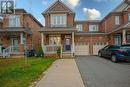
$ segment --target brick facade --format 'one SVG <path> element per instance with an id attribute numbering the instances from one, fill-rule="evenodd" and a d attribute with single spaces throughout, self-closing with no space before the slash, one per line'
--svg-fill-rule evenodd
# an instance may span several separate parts
<path id="1" fill-rule="evenodd" d="M 36 50 L 39 48 L 41 40 L 40 32 L 39 31 L 42 26 L 42 24 L 41 24 L 29 13 L 28 13 L 23 9 L 16 9 L 15 14 L 5 15 L 4 16 L 2 22 L 3 22 L 1 26 L 0 34 L 1 38 L 0 36 L 1 42 L 2 44 L 1 45 L 6 48 L 10 46 L 12 46 L 12 38 L 16 39 L 15 38 L 18 40 L 19 47 L 18 51 L 20 52 L 23 51 L 24 53 L 24 48 L 25 44 L 27 48 L 30 49 L 34 48 Z M 14 15 L 15 17 L 16 15 L 20 16 L 20 26 L 18 27 L 10 27 L 9 24 L 9 17 Z M 23 34 L 26 39 L 26 44 L 25 42 L 23 47 L 23 44 L 21 44 L 21 36 L 22 32 Z"/>
<path id="2" fill-rule="evenodd" d="M 45 36 L 45 44 L 47 45 L 49 44 L 48 41 L 49 38 L 48 37 L 49 34 L 54 34 L 48 32 L 47 36 L 46 34 L 45 34 L 48 30 L 54 32 L 53 30 L 56 28 L 51 27 L 51 14 L 66 14 L 67 16 L 67 25 L 68 25 L 72 27 L 76 30 L 75 33 L 75 46 L 78 43 L 82 42 L 89 43 L 90 47 L 90 52 L 92 52 L 93 51 L 91 47 L 96 43 L 97 44 L 104 44 L 102 43 L 111 44 L 115 44 L 115 36 L 116 34 L 120 34 L 122 39 L 122 29 L 122 27 L 126 25 L 129 21 L 128 20 L 128 15 L 130 12 L 130 8 L 128 5 L 127 7 L 123 6 L 124 3 L 127 4 L 130 2 L 126 0 L 119 6 L 111 12 L 105 17 L 104 16 L 103 20 L 97 20 L 79 21 L 75 21 L 75 13 L 68 8 L 62 1 L 58 0 L 53 5 L 43 12 L 43 14 L 45 18 L 45 28 L 42 28 L 44 29 L 40 31 L 43 32 Z M 89 25 L 98 25 L 99 29 L 98 27 L 99 30 L 95 32 L 90 32 L 89 27 Z M 82 31 L 77 31 L 76 26 L 78 24 L 82 25 Z M 118 16 L 119 16 L 119 25 L 116 25 L 115 22 L 115 17 Z M 57 33 L 60 34 L 60 30 L 64 29 L 62 28 L 58 30 Z M 67 31 L 68 26 L 63 28 L 67 28 L 66 29 L 65 31 Z M 117 28 L 121 28 L 118 32 L 117 30 L 119 29 Z M 62 40 L 62 44 L 64 44 L 63 40 Z M 44 31 L 45 29 L 46 31 L 46 32 Z M 64 39 L 63 37 L 61 38 Z"/>

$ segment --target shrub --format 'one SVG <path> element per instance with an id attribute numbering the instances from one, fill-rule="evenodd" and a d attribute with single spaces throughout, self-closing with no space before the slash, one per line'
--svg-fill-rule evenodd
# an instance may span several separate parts
<path id="1" fill-rule="evenodd" d="M 43 51 L 42 46 L 40 46 L 37 51 L 36 54 L 37 57 L 43 57 L 44 56 L 44 52 Z"/>
<path id="2" fill-rule="evenodd" d="M 61 49 L 59 46 L 57 49 L 57 54 L 60 59 Z"/>

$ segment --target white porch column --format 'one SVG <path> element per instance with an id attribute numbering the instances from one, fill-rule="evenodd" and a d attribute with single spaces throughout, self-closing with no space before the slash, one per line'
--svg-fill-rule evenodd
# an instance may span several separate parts
<path id="1" fill-rule="evenodd" d="M 75 46 L 74 37 L 74 35 L 75 37 L 74 32 L 72 32 L 72 57 L 74 57 L 75 50 Z"/>
<path id="2" fill-rule="evenodd" d="M 122 34 L 123 38 L 122 37 L 123 41 L 122 39 L 122 44 L 126 44 L 126 30 L 122 30 Z"/>
<path id="3" fill-rule="evenodd" d="M 20 44 L 24 44 L 23 40 L 24 38 L 23 33 L 20 33 Z"/>
<path id="4" fill-rule="evenodd" d="M 2 52 L 2 46 L 0 46 L 0 55 Z"/>
<path id="5" fill-rule="evenodd" d="M 42 31 L 41 33 L 41 45 L 44 52 L 44 35 Z"/>

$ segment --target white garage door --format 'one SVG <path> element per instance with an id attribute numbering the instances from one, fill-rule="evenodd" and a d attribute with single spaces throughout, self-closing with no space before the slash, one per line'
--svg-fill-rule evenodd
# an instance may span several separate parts
<path id="1" fill-rule="evenodd" d="M 79 56 L 88 55 L 89 55 L 89 44 L 85 42 L 80 42 L 76 44 L 75 49 L 75 55 Z"/>
<path id="2" fill-rule="evenodd" d="M 107 43 L 99 42 L 95 43 L 93 45 L 93 55 L 98 55 L 98 51 L 107 45 Z"/>

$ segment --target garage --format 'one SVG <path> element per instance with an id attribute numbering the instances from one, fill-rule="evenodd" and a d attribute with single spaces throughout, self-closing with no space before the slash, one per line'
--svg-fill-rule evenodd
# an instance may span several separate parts
<path id="1" fill-rule="evenodd" d="M 89 43 L 85 42 L 78 42 L 75 47 L 75 55 L 78 56 L 82 56 L 89 55 Z"/>
<path id="2" fill-rule="evenodd" d="M 98 51 L 103 48 L 107 45 L 107 43 L 101 42 L 96 42 L 94 43 L 93 44 L 93 55 L 98 55 Z"/>

